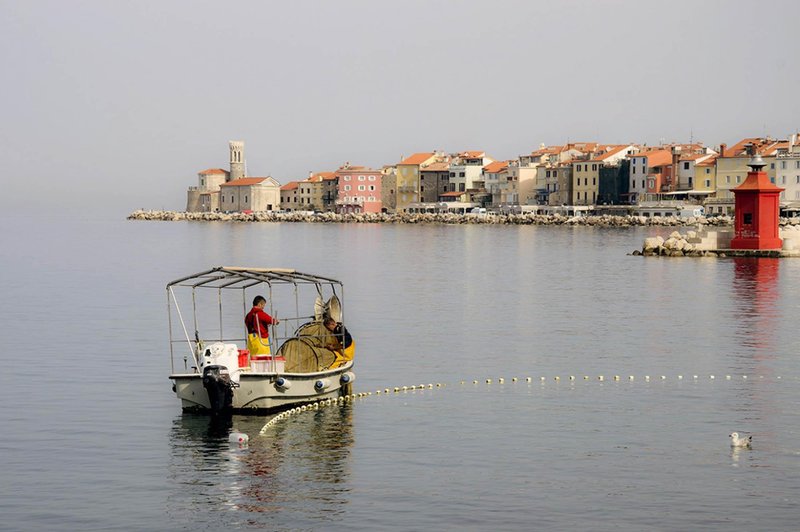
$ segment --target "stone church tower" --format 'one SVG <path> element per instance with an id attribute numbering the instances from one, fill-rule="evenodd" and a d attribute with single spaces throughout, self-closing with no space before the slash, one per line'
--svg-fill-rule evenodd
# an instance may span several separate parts
<path id="1" fill-rule="evenodd" d="M 230 163 L 230 171 L 229 180 L 232 181 L 245 177 L 244 141 L 229 141 Z"/>

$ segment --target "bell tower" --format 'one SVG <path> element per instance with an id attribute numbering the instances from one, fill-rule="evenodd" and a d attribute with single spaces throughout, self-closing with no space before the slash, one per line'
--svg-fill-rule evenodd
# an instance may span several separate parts
<path id="1" fill-rule="evenodd" d="M 231 181 L 243 178 L 245 173 L 244 170 L 245 166 L 244 159 L 244 141 L 229 141 L 230 165 L 230 179 Z"/>

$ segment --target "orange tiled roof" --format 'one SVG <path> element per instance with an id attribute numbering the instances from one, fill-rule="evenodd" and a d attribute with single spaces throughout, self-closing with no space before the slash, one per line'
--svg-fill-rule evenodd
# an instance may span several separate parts
<path id="1" fill-rule="evenodd" d="M 447 171 L 449 168 L 449 162 L 435 162 L 421 167 L 421 171 Z"/>
<path id="2" fill-rule="evenodd" d="M 425 162 L 436 154 L 432 152 L 422 152 L 420 153 L 416 153 L 398 163 L 402 165 L 419 165 Z"/>
<path id="3" fill-rule="evenodd" d="M 294 190 L 298 188 L 298 182 L 294 181 L 290 182 L 285 185 L 281 186 L 280 191 L 285 191 Z"/>
<path id="4" fill-rule="evenodd" d="M 485 156 L 485 152 L 481 151 L 466 151 L 459 153 L 459 156 L 463 158 L 481 158 Z"/>
<path id="5" fill-rule="evenodd" d="M 629 145 L 622 145 L 616 146 L 611 145 L 603 147 L 609 150 L 599 154 L 590 160 L 594 161 L 601 162 L 612 156 L 617 155 L 621 152 L 629 148 Z"/>
<path id="6" fill-rule="evenodd" d="M 714 166 L 716 165 L 717 157 L 717 156 L 712 155 L 707 159 L 700 162 L 695 165 L 699 167 Z"/>
<path id="7" fill-rule="evenodd" d="M 483 167 L 484 172 L 491 173 L 498 173 L 508 168 L 508 161 L 495 161 Z"/>
<path id="8" fill-rule="evenodd" d="M 264 177 L 247 177 L 227 182 L 220 185 L 221 186 L 249 186 L 259 184 L 268 178 Z"/>
<path id="9" fill-rule="evenodd" d="M 538 150 L 531 152 L 531 156 L 538 156 L 552 154 L 556 154 L 562 151 L 563 146 L 551 146 L 549 147 L 541 148 Z"/>
<path id="10" fill-rule="evenodd" d="M 631 158 L 642 157 L 647 157 L 647 166 L 649 167 L 664 166 L 672 163 L 672 154 L 671 150 L 665 149 L 656 149 L 649 151 L 641 152 L 637 154 L 630 155 Z"/>
<path id="11" fill-rule="evenodd" d="M 223 169 L 217 168 L 209 168 L 198 173 L 201 175 L 226 174 L 225 175 L 229 174 L 229 172 Z"/>
<path id="12" fill-rule="evenodd" d="M 724 157 L 748 157 L 747 147 L 748 143 L 754 145 L 758 154 L 763 155 L 772 155 L 776 153 L 779 148 L 788 148 L 790 144 L 786 141 L 780 141 L 768 138 L 753 137 L 743 139 L 734 145 L 725 149 L 725 153 L 720 155 Z"/>

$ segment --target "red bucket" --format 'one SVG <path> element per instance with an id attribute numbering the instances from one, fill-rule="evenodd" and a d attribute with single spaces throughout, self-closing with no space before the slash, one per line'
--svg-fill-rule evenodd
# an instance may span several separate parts
<path id="1" fill-rule="evenodd" d="M 249 367 L 250 365 L 249 355 L 249 351 L 245 349 L 244 350 L 240 349 L 238 352 L 238 365 L 240 368 Z"/>

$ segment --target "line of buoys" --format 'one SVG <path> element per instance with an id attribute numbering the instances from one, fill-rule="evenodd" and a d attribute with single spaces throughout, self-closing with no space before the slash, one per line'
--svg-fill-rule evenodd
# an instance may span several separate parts
<path id="1" fill-rule="evenodd" d="M 471 381 L 473 385 L 477 385 L 482 381 L 487 384 L 494 384 L 492 383 L 504 384 L 507 380 L 502 377 L 495 379 L 489 377 L 484 379 L 474 379 Z M 645 375 L 641 378 L 646 382 L 656 379 L 663 381 L 667 381 L 671 378 L 666 375 L 650 376 L 652 375 Z M 559 382 L 563 379 L 559 374 L 550 378 L 543 376 L 539 377 L 540 382 L 544 383 L 550 380 Z M 612 380 L 620 383 L 624 379 L 619 375 L 613 375 Z M 691 379 L 695 381 L 701 380 L 703 376 L 696 374 L 692 374 Z M 603 375 L 596 375 L 596 380 L 603 383 L 607 377 Z M 574 375 L 569 375 L 567 378 L 571 383 L 579 379 Z M 708 380 L 717 380 L 717 374 L 708 374 Z M 628 375 L 627 380 L 633 382 L 638 378 L 633 375 Z M 527 383 L 533 382 L 533 377 L 527 376 L 523 379 Z M 732 381 L 735 377 L 727 373 L 725 380 Z M 588 375 L 583 375 L 583 380 L 588 381 L 594 378 Z M 513 383 L 520 381 L 519 377 L 513 377 L 509 380 Z M 678 380 L 684 380 L 684 375 L 679 374 L 674 377 Z M 741 380 L 747 380 L 749 375 L 741 375 Z M 783 376 L 774 376 L 774 380 L 781 380 Z M 459 384 L 463 385 L 469 381 L 461 380 Z M 759 375 L 758 379 L 765 379 L 764 375 Z"/>
<path id="2" fill-rule="evenodd" d="M 360 398 L 371 396 L 374 392 L 363 392 L 334 398 L 330 398 L 309 403 L 286 410 L 272 417 L 262 428 L 259 434 L 264 434 L 266 430 L 277 423 L 294 415 L 312 410 L 317 410 L 330 406 L 340 406 Z M 392 391 L 396 394 L 404 392 L 445 387 L 446 383 L 426 384 L 397 386 L 392 388 L 377 389 L 375 395 L 389 395 Z M 488 385 L 494 384 L 495 380 L 489 377 L 483 380 Z M 495 382 L 499 384 L 505 384 L 505 377 L 498 377 Z M 538 378 L 543 385 L 549 380 L 545 375 Z M 578 378 L 574 375 L 570 375 L 568 379 L 570 383 L 574 383 Z M 613 375 L 613 381 L 618 382 L 622 381 L 621 375 Z M 596 378 L 598 382 L 605 382 L 605 376 L 600 374 Z M 699 381 L 701 377 L 697 374 L 692 374 L 692 381 Z M 732 381 L 735 376 L 726 373 L 725 380 Z M 533 377 L 527 376 L 523 379 L 529 384 L 533 382 Z M 557 383 L 561 381 L 561 377 L 557 375 L 551 379 Z M 643 380 L 648 383 L 651 379 L 651 375 L 644 375 Z M 670 378 L 666 375 L 660 375 L 659 380 L 666 381 Z M 589 381 L 593 379 L 588 375 L 583 375 L 583 381 Z M 627 379 L 631 382 L 636 380 L 635 375 L 629 375 Z M 716 374 L 710 374 L 707 380 L 716 380 Z M 510 382 L 515 383 L 519 381 L 519 377 L 512 377 Z M 680 381 L 684 380 L 684 375 L 680 374 L 675 376 Z M 480 381 L 473 378 L 472 385 L 478 385 Z M 741 375 L 741 380 L 748 380 L 748 375 Z M 775 376 L 775 380 L 782 380 L 782 376 Z M 460 384 L 464 385 L 467 381 L 461 379 Z M 764 375 L 759 375 L 757 379 L 764 379 Z"/>
<path id="3" fill-rule="evenodd" d="M 361 392 L 334 398 L 329 398 L 304 404 L 284 411 L 276 415 L 266 422 L 258 434 L 262 435 L 271 427 L 280 421 L 297 414 L 330 406 L 340 406 L 358 399 L 374 395 L 373 392 Z M 411 391 L 446 387 L 444 383 L 430 383 L 408 386 L 394 387 L 394 393 Z M 375 390 L 375 395 L 386 395 L 390 394 L 390 388 Z"/>

